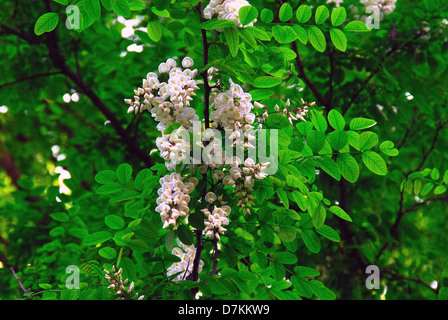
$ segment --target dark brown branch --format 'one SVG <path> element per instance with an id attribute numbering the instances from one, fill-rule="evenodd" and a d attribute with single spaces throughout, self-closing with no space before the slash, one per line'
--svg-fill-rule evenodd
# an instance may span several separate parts
<path id="1" fill-rule="evenodd" d="M 380 271 L 391 276 L 391 280 L 403 280 L 412 282 L 423 285 L 427 288 L 434 292 L 434 293 L 438 294 L 439 290 L 440 289 L 435 289 L 433 288 L 428 284 L 419 278 L 412 278 L 400 275 L 392 272 L 386 269 L 384 269 Z"/>
<path id="2" fill-rule="evenodd" d="M 33 45 L 37 45 L 41 44 L 41 40 L 37 37 L 33 35 L 31 35 L 21 30 L 14 29 L 9 26 L 2 24 L 0 24 L 0 34 L 3 34 L 14 35 L 26 41 L 30 44 Z"/>
<path id="3" fill-rule="evenodd" d="M 82 78 L 79 74 L 73 71 L 67 64 L 59 49 L 59 40 L 55 30 L 47 34 L 46 40 L 46 44 L 49 52 L 49 56 L 55 67 L 61 71 L 61 73 L 68 77 L 79 88 L 82 93 L 86 95 L 100 112 L 110 121 L 111 125 L 115 131 L 120 137 L 122 141 L 127 147 L 129 151 L 149 167 L 153 166 L 155 162 L 149 155 L 149 154 L 140 148 L 135 140 L 128 134 L 114 114 L 104 102 L 91 88 Z M 51 11 L 51 2 L 48 0 L 44 0 L 47 8 Z"/>
<path id="4" fill-rule="evenodd" d="M 377 66 L 364 81 L 360 87 L 353 95 L 348 104 L 342 106 L 342 113 L 344 116 L 350 108 L 357 100 L 362 92 L 366 87 L 373 77 L 381 71 L 384 63 L 387 59 L 389 57 L 394 53 L 404 48 L 411 43 L 416 40 L 422 35 L 421 32 L 417 32 L 412 39 L 402 44 L 396 44 L 390 49 L 386 52 L 386 54 L 382 57 Z"/>
<path id="5" fill-rule="evenodd" d="M 212 241 L 214 249 L 214 254 L 212 260 L 213 262 L 212 271 L 210 275 L 212 278 L 217 272 L 218 259 L 217 258 L 220 252 L 218 249 L 218 241 L 216 237 L 212 239 Z"/>
<path id="6" fill-rule="evenodd" d="M 421 170 L 429 156 L 435 148 L 436 143 L 438 139 L 440 131 L 444 129 L 448 123 L 448 121 L 443 122 L 445 123 L 440 122 L 436 129 L 436 132 L 434 136 L 430 147 L 427 151 L 423 153 L 423 157 L 421 162 L 417 168 L 409 173 L 409 174 L 413 172 Z"/>
<path id="7" fill-rule="evenodd" d="M 302 61 L 300 57 L 296 41 L 292 41 L 291 46 L 292 50 L 296 53 L 296 62 L 298 70 L 298 75 L 306 84 L 307 85 L 314 95 L 318 103 L 322 106 L 329 107 L 328 103 L 324 97 L 317 88 L 311 80 L 310 80 L 306 74 L 304 66 Z"/>
<path id="8" fill-rule="evenodd" d="M 0 260 L 6 268 L 8 268 L 12 273 L 14 277 L 17 281 L 21 289 L 24 293 L 28 293 L 30 291 L 24 287 L 22 283 L 13 266 L 9 264 L 6 257 L 1 253 L 0 254 Z"/>
<path id="9" fill-rule="evenodd" d="M 5 87 L 13 85 L 26 81 L 32 80 L 43 77 L 48 77 L 54 75 L 63 74 L 59 71 L 54 71 L 56 72 L 51 72 L 36 74 L 32 75 L 10 82 L 5 83 L 0 85 L 0 89 L 4 88 Z"/>
<path id="10" fill-rule="evenodd" d="M 196 252 L 195 257 L 193 262 L 193 266 L 192 273 L 188 276 L 187 280 L 198 281 L 199 266 L 201 258 L 203 247 L 203 239 L 202 230 L 195 230 L 196 238 Z M 201 73 L 204 83 L 204 113 L 205 129 L 209 128 L 209 110 L 210 106 L 209 103 L 210 87 L 208 81 L 208 74 L 206 69 Z M 205 29 L 201 29 L 202 40 L 203 46 L 203 64 L 204 66 L 208 64 L 208 54 L 209 44 L 207 38 L 207 33 Z M 207 172 L 203 174 L 203 178 L 204 186 L 202 192 L 202 196 L 203 200 L 207 191 Z M 200 15 L 201 20 L 203 20 L 202 2 L 199 2 L 197 8 Z M 191 290 L 194 295 L 198 292 L 199 288 L 195 288 Z"/>

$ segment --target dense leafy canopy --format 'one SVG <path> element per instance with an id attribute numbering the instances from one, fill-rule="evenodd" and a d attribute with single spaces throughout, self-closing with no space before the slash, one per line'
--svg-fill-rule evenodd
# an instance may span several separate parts
<path id="1" fill-rule="evenodd" d="M 381 13 L 379 29 L 367 28 L 365 6 L 358 1 L 288 1 L 254 0 L 239 10 L 239 21 L 203 17 L 207 2 L 175 0 L 43 0 L 34 2 L 2 0 L 0 18 L 0 157 L 0 299 L 117 299 L 117 292 L 110 279 L 120 267 L 121 277 L 135 284 L 133 294 L 121 293 L 120 298 L 135 299 L 135 292 L 144 299 L 193 299 L 199 290 L 201 299 L 447 299 L 448 295 L 447 205 L 448 172 L 447 133 L 448 3 L 443 0 L 398 0 L 394 12 Z M 129 98 L 148 72 L 157 72 L 160 64 L 175 56 L 179 63 L 186 56 L 193 58 L 200 79 L 212 67 L 219 69 L 220 85 L 227 87 L 230 78 L 270 113 L 262 127 L 278 132 L 278 172 L 255 183 L 250 214 L 243 214 L 231 187 L 213 185 L 232 209 L 226 231 L 219 240 L 204 238 L 203 191 L 211 187 L 206 178 L 191 192 L 190 216 L 176 228 L 165 228 L 155 208 L 160 178 L 169 173 L 156 145 L 157 123 L 148 112 L 127 114 L 124 99 Z M 176 281 L 166 273 L 169 266 L 179 262 L 177 241 L 202 248 L 202 272 Z M 201 119 L 208 116 L 208 85 L 201 83 L 192 105 Z M 380 289 L 367 289 L 365 270 L 370 264 L 380 267 Z M 80 288 L 67 288 L 68 266 L 80 268 Z M 281 111 L 290 106 L 308 108 L 303 121 Z M 179 128 L 174 125 L 165 129 L 166 135 Z"/>

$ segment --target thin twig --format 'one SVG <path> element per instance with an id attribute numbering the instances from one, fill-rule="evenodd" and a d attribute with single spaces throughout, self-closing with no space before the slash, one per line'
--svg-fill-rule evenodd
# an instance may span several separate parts
<path id="1" fill-rule="evenodd" d="M 4 88 L 5 87 L 13 85 L 26 81 L 32 80 L 43 77 L 49 77 L 49 76 L 62 74 L 62 72 L 60 71 L 56 71 L 54 72 L 49 72 L 36 74 L 32 75 L 13 81 L 5 83 L 0 85 L 0 89 Z"/>
<path id="2" fill-rule="evenodd" d="M 303 80 L 313 93 L 318 103 L 323 106 L 328 107 L 328 103 L 324 97 L 317 88 L 314 84 L 308 77 L 306 74 L 304 66 L 302 61 L 300 57 L 296 41 L 292 41 L 291 46 L 292 50 L 296 53 L 296 62 L 298 70 L 298 76 Z"/>

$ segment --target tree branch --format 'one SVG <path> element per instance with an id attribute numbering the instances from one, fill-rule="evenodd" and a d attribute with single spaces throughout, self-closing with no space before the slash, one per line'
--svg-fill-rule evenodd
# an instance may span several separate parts
<path id="1" fill-rule="evenodd" d="M 9 26 L 2 24 L 0 24 L 0 34 L 3 34 L 14 35 L 26 41 L 30 44 L 33 45 L 37 45 L 41 44 L 41 40 L 37 37 L 33 35 L 31 35 L 21 30 L 14 29 Z"/>
<path id="2" fill-rule="evenodd" d="M 382 57 L 377 66 L 364 81 L 360 87 L 354 94 L 350 100 L 348 104 L 342 106 L 342 114 L 345 115 L 346 113 L 359 97 L 361 93 L 366 87 L 367 85 L 374 76 L 381 71 L 383 64 L 387 59 L 390 56 L 394 53 L 402 49 L 415 40 L 419 38 L 422 34 L 421 32 L 417 32 L 412 38 L 412 39 L 402 44 L 395 44 L 391 49 L 387 51 L 385 55 Z"/>
<path id="3" fill-rule="evenodd" d="M 423 285 L 438 295 L 439 289 L 435 289 L 433 288 L 428 284 L 419 278 L 412 278 L 400 275 L 390 271 L 386 269 L 383 269 L 382 272 L 388 274 L 392 277 L 391 280 L 403 280 L 412 282 Z"/>
<path id="4" fill-rule="evenodd" d="M 306 74 L 304 66 L 302 61 L 300 57 L 296 41 L 292 41 L 291 46 L 292 50 L 296 53 L 296 62 L 298 70 L 298 75 L 307 85 L 310 89 L 314 95 L 318 103 L 323 106 L 328 107 L 329 107 L 328 103 L 324 97 L 317 88 L 314 84 L 308 77 Z"/>
<path id="5" fill-rule="evenodd" d="M 0 85 L 0 89 L 4 88 L 5 87 L 20 83 L 25 81 L 32 80 L 43 77 L 48 77 L 54 75 L 62 74 L 61 71 L 54 71 L 56 72 L 51 72 L 36 74 L 32 75 L 10 82 L 5 83 Z"/>
<path id="6" fill-rule="evenodd" d="M 60 51 L 58 43 L 59 41 L 55 30 L 47 34 L 46 43 L 49 52 L 49 56 L 55 67 L 58 69 L 73 82 L 77 85 L 81 92 L 86 95 L 100 112 L 110 121 L 111 125 L 115 131 L 120 137 L 122 141 L 127 147 L 130 152 L 143 162 L 144 162 L 146 166 L 151 167 L 156 163 L 149 155 L 149 154 L 140 148 L 135 140 L 128 134 L 114 114 L 103 101 L 82 78 L 79 74 L 73 71 L 67 64 Z M 48 10 L 51 10 L 51 4 L 50 0 L 44 0 L 45 3 Z"/>

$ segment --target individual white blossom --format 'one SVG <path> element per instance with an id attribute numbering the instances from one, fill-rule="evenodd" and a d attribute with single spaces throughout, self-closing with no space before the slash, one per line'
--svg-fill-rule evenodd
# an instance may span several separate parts
<path id="1" fill-rule="evenodd" d="M 173 263 L 166 271 L 166 275 L 169 277 L 176 274 L 180 272 L 173 280 L 174 282 L 178 282 L 186 279 L 188 275 L 192 272 L 193 268 L 193 263 L 196 253 L 196 248 L 192 245 L 188 246 L 184 244 L 178 239 L 177 243 L 179 247 L 172 248 L 172 254 L 180 258 L 181 261 Z M 200 260 L 198 268 L 198 273 L 201 272 L 204 264 L 202 260 Z"/>
<path id="2" fill-rule="evenodd" d="M 248 24 L 243 26 L 240 21 L 239 16 L 239 11 L 242 7 L 246 6 L 250 6 L 249 2 L 245 0 L 211 0 L 210 2 L 203 11 L 205 19 L 211 19 L 216 16 L 220 20 L 229 20 L 234 21 L 237 27 L 253 26 L 253 25 L 257 20 L 255 19 Z"/>

